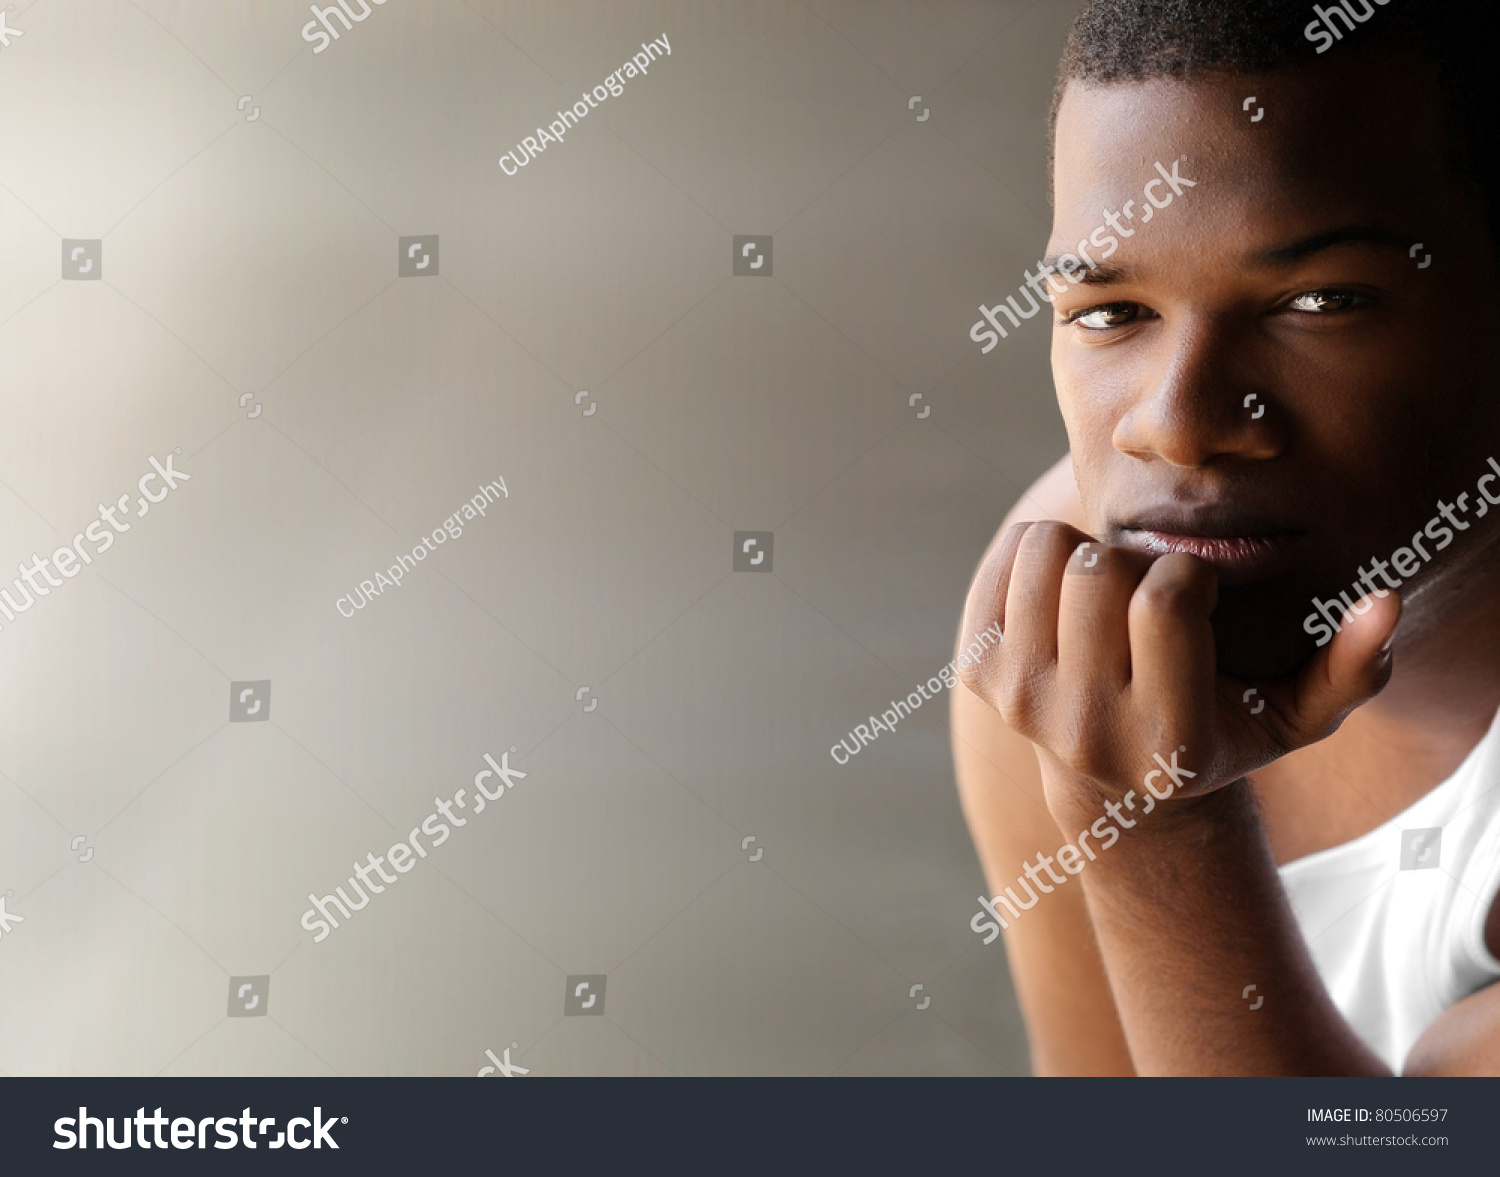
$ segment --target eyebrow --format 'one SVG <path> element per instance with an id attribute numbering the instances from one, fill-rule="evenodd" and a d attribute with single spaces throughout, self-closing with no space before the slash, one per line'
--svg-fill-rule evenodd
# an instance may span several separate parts
<path id="1" fill-rule="evenodd" d="M 1373 226 L 1353 225 L 1317 233 L 1290 243 L 1255 252 L 1247 256 L 1248 265 L 1258 268 L 1289 268 L 1327 250 L 1348 245 L 1372 245 L 1406 251 L 1411 243 L 1407 237 Z M 1091 267 L 1084 265 L 1073 271 L 1078 276 L 1077 284 L 1089 286 L 1109 286 L 1129 281 L 1132 272 L 1126 267 L 1105 263 L 1099 263 Z M 1078 255 L 1066 253 L 1045 257 L 1042 266 L 1061 274 L 1058 264 L 1062 257 Z"/>
<path id="2" fill-rule="evenodd" d="M 1281 268 L 1293 266 L 1325 250 L 1346 245 L 1371 245 L 1405 250 L 1411 245 L 1411 239 L 1370 225 L 1353 225 L 1318 233 L 1286 245 L 1272 248 L 1250 255 L 1248 260 L 1255 266 Z"/>
<path id="3" fill-rule="evenodd" d="M 1077 276 L 1077 284 L 1095 286 L 1102 286 L 1120 283 L 1128 279 L 1129 273 L 1127 268 L 1102 262 L 1090 267 L 1084 263 L 1072 271 Z M 1068 253 L 1046 257 L 1042 263 L 1045 270 L 1061 273 L 1058 263 L 1062 257 L 1079 255 Z"/>

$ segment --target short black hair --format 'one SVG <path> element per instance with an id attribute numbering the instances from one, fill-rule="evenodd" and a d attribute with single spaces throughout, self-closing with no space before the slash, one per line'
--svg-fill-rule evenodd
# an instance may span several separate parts
<path id="1" fill-rule="evenodd" d="M 1492 239 L 1500 222 L 1494 155 L 1490 148 L 1493 135 L 1491 37 L 1483 31 L 1494 25 L 1494 0 L 1342 0 L 1348 23 L 1333 0 L 1212 0 L 1089 0 L 1073 23 L 1062 58 L 1052 106 L 1049 142 L 1055 135 L 1057 111 L 1069 81 L 1097 85 L 1158 79 L 1190 80 L 1215 72 L 1254 74 L 1313 67 L 1327 56 L 1377 48 L 1413 50 L 1436 65 L 1456 173 L 1479 186 Z M 1318 47 L 1328 35 L 1306 36 L 1312 25 L 1336 28 L 1340 37 L 1320 55 Z"/>

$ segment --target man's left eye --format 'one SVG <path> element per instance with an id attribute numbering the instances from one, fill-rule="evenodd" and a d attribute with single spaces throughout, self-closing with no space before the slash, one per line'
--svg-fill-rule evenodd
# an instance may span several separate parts
<path id="1" fill-rule="evenodd" d="M 1345 291 L 1327 290 L 1306 292 L 1295 297 L 1288 304 L 1289 309 L 1313 313 L 1327 313 L 1345 310 L 1357 305 L 1362 301 L 1359 296 Z"/>

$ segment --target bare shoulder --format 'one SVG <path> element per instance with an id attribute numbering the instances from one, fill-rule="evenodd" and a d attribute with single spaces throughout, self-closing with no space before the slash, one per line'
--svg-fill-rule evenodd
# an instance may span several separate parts
<path id="1" fill-rule="evenodd" d="M 1060 521 L 1088 534 L 1089 529 L 1076 483 L 1071 454 L 1067 454 L 1040 476 L 1024 491 L 1017 502 L 1005 516 L 987 546 L 986 555 L 998 545 L 1008 530 L 1017 523 L 1050 520 Z M 960 634 L 958 644 L 960 648 L 965 644 L 965 638 Z"/>
<path id="2" fill-rule="evenodd" d="M 1048 519 L 1062 521 L 1084 531 L 1089 531 L 1077 486 L 1071 456 L 1066 455 L 1031 485 L 1007 516 L 997 533 L 1001 536 L 1013 523 Z"/>

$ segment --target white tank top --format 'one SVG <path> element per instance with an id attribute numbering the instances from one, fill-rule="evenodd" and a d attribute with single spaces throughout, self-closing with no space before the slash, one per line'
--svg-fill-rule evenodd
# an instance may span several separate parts
<path id="1" fill-rule="evenodd" d="M 1437 1015 L 1500 976 L 1500 963 L 1485 945 L 1484 924 L 1500 885 L 1500 716 L 1499 712 L 1485 736 L 1450 778 L 1392 820 L 1355 840 L 1283 865 L 1279 873 L 1314 961 L 1332 999 L 1364 1041 L 1398 1074 L 1411 1047 Z M 1441 828 L 1440 838 L 1415 832 Z"/>

